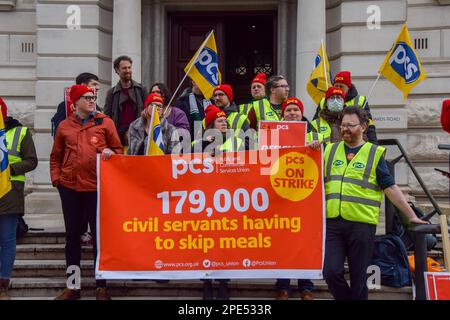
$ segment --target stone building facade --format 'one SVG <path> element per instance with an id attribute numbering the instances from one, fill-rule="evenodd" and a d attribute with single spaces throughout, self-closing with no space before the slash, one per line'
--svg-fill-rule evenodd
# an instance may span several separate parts
<path id="1" fill-rule="evenodd" d="M 369 101 L 380 138 L 396 138 L 403 144 L 431 191 L 445 202 L 448 197 L 448 180 L 433 171 L 434 167 L 448 170 L 448 153 L 437 149 L 438 143 L 450 143 L 450 136 L 441 130 L 439 120 L 442 99 L 450 97 L 450 0 L 385 0 L 381 1 L 329 0 L 192 0 L 86 0 L 72 1 L 50 0 L 0 0 L 0 95 L 6 99 L 12 115 L 32 128 L 40 162 L 38 167 L 28 178 L 27 212 L 43 214 L 61 213 L 59 198 L 49 181 L 49 159 L 52 143 L 50 119 L 63 98 L 63 88 L 72 84 L 75 76 L 81 72 L 92 72 L 99 76 L 102 87 L 98 98 L 102 107 L 107 89 L 117 81 L 112 70 L 112 60 L 120 54 L 130 55 L 134 60 L 134 78 L 147 86 L 156 81 L 169 82 L 172 24 L 177 14 L 227 14 L 233 19 L 236 12 L 245 17 L 246 13 L 256 15 L 260 12 L 271 13 L 274 18 L 274 71 L 286 75 L 291 85 L 291 93 L 306 102 L 306 114 L 312 116 L 314 107 L 306 92 L 305 87 L 321 38 L 325 41 L 333 72 L 351 70 L 354 82 L 361 94 L 367 94 L 377 75 L 377 71 L 405 21 L 429 79 L 416 86 L 405 102 L 399 91 L 385 79 L 380 79 Z M 396 174 L 397 182 L 413 194 L 420 195 L 418 184 L 404 164 L 399 163 Z M 388 149 L 388 158 L 396 157 L 396 150 Z"/>

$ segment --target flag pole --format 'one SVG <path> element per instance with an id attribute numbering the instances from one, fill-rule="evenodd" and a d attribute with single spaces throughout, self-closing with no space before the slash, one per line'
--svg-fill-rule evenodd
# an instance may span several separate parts
<path id="1" fill-rule="evenodd" d="M 370 98 L 377 83 L 380 78 L 381 74 L 382 73 L 378 72 L 378 75 L 376 79 L 372 85 L 366 98 L 366 100 L 363 106 L 364 109 L 367 104 L 369 99 Z"/>
<path id="2" fill-rule="evenodd" d="M 150 138 L 152 134 L 151 133 L 153 129 L 152 127 L 153 123 L 154 116 L 156 107 L 153 106 L 152 109 L 152 113 L 149 124 L 148 123 L 147 141 L 147 146 L 145 151 L 145 155 L 148 155 L 149 150 L 150 146 Z"/>
<path id="3" fill-rule="evenodd" d="M 214 30 L 211 30 L 209 34 L 204 41 L 199 49 L 198 49 L 192 64 L 190 66 L 188 70 L 185 74 L 183 78 L 180 83 L 176 89 L 169 102 L 166 106 L 170 106 L 170 105 L 172 102 L 178 91 L 194 65 L 195 65 L 197 59 L 202 50 L 205 46 L 207 42 L 211 36 L 213 34 Z M 164 114 L 165 116 L 165 111 Z"/>
<path id="4" fill-rule="evenodd" d="M 324 66 L 324 73 L 326 84 L 326 85 L 327 91 L 329 86 L 328 85 L 327 70 L 325 60 L 325 52 L 323 39 L 321 39 L 322 53 L 322 59 Z"/>

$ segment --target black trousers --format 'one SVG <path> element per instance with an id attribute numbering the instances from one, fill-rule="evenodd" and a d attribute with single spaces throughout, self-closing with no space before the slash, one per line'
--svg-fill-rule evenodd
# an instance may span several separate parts
<path id="1" fill-rule="evenodd" d="M 324 270 L 324 277 L 328 285 L 330 291 L 336 300 L 368 300 L 367 276 L 368 278 L 367 269 L 371 264 L 376 229 L 376 225 L 349 221 L 339 218 L 327 219 Z M 344 267 L 345 257 L 348 261 L 350 280 L 350 287 L 344 277 Z"/>
<path id="2" fill-rule="evenodd" d="M 85 225 L 83 222 L 87 220 L 90 226 L 93 239 L 94 263 L 94 268 L 97 255 L 96 224 L 97 192 L 78 192 L 60 185 L 58 188 L 62 204 L 66 233 L 66 242 L 65 251 L 67 267 L 73 265 L 80 266 L 81 254 L 81 248 L 80 237 L 85 231 Z M 97 287 L 106 287 L 106 280 L 97 280 L 96 283 Z"/>

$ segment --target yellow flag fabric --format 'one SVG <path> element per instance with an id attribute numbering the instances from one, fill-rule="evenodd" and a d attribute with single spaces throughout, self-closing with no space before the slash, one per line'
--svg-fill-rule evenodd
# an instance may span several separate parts
<path id="1" fill-rule="evenodd" d="M 412 43 L 406 24 L 404 24 L 401 31 L 391 49 L 386 56 L 384 61 L 379 70 L 381 74 L 401 91 L 402 91 L 405 99 L 414 86 L 426 78 L 426 76 L 422 68 L 421 63 Z"/>
<path id="2" fill-rule="evenodd" d="M 212 96 L 214 88 L 221 83 L 221 74 L 218 68 L 218 59 L 216 43 L 213 30 L 199 49 L 194 56 L 186 66 L 184 70 L 193 81 L 197 84 L 203 95 L 206 99 L 210 99 Z"/>
<path id="3" fill-rule="evenodd" d="M 150 125 L 148 132 L 147 149 L 146 155 L 164 155 L 164 148 L 162 136 L 162 131 L 161 129 L 159 116 L 156 107 L 153 107 L 152 115 Z"/>
<path id="4" fill-rule="evenodd" d="M 315 103 L 319 104 L 321 99 L 325 97 L 325 95 L 327 88 L 327 82 L 329 88 L 332 84 L 331 81 L 332 77 L 328 59 L 325 48 L 323 44 L 321 44 L 316 57 L 314 67 L 306 86 L 307 91 L 310 96 Z M 327 78 L 324 78 L 326 74 Z"/>
<path id="5" fill-rule="evenodd" d="M 1 111 L 0 114 L 0 198 L 1 198 L 10 191 L 12 187 L 10 179 L 10 170 L 8 158 L 8 153 L 6 144 L 6 140 L 4 120 Z"/>

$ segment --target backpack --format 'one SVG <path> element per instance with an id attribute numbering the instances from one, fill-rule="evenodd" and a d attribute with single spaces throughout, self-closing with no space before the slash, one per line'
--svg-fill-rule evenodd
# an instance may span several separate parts
<path id="1" fill-rule="evenodd" d="M 410 286 L 412 277 L 406 249 L 402 240 L 398 236 L 391 234 L 382 236 L 375 239 L 372 263 L 373 265 L 377 265 L 380 269 L 381 273 L 381 285 L 383 285 L 400 288 L 401 287 Z"/>
<path id="2" fill-rule="evenodd" d="M 24 217 L 19 217 L 18 220 L 16 232 L 16 238 L 22 238 L 29 230 L 29 226 L 28 226 L 23 218 Z"/>
<path id="3" fill-rule="evenodd" d="M 56 135 L 56 131 L 59 125 L 62 121 L 66 119 L 66 111 L 65 102 L 63 102 L 59 104 L 57 108 L 57 111 L 51 119 L 51 128 L 52 136 L 55 137 Z"/>
<path id="4" fill-rule="evenodd" d="M 398 209 L 395 208 L 395 210 L 392 233 L 398 236 L 403 242 L 407 251 L 414 251 L 414 239 L 411 233 L 407 229 L 406 230 L 402 221 L 403 216 L 399 213 Z M 437 238 L 435 234 L 426 234 L 427 249 L 428 251 L 432 250 L 436 246 L 437 242 Z M 425 215 L 421 209 L 417 207 L 411 202 L 409 202 L 412 209 L 418 218 L 424 217 Z"/>

